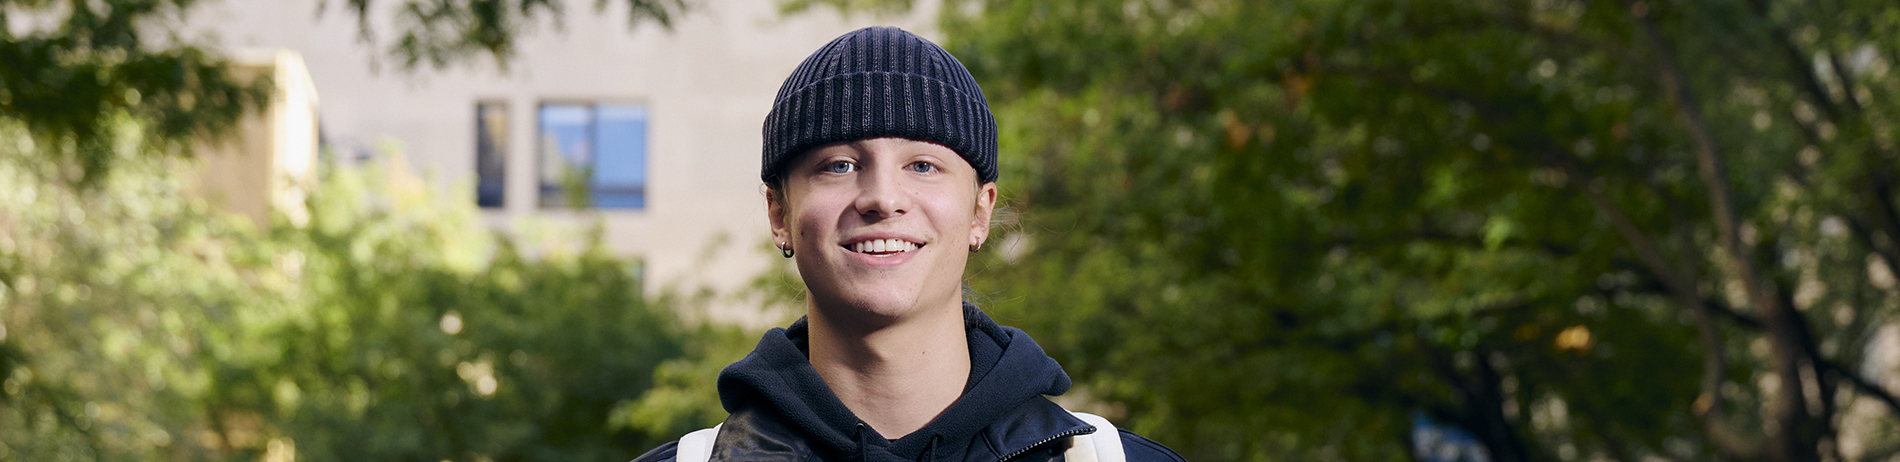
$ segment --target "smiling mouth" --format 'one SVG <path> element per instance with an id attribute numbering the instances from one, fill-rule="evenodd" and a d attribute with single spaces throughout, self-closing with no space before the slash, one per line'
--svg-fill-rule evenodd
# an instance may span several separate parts
<path id="1" fill-rule="evenodd" d="M 915 243 L 901 239 L 875 239 L 840 246 L 849 251 L 877 256 L 892 255 L 913 251 L 922 248 L 924 244 Z"/>

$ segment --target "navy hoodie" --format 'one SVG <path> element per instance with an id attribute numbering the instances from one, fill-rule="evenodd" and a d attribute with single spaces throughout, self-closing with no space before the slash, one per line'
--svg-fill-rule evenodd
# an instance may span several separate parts
<path id="1" fill-rule="evenodd" d="M 715 440 L 712 459 L 728 461 L 945 461 L 1060 460 L 1066 437 L 1095 432 L 1095 427 L 1086 424 L 1043 396 L 1066 393 L 1072 382 L 1058 364 L 1021 330 L 998 325 L 974 306 L 965 301 L 964 316 L 972 365 L 963 396 L 923 428 L 891 441 L 862 422 L 832 392 L 808 361 L 808 328 L 803 318 L 789 328 L 768 330 L 751 354 L 723 370 L 717 384 L 724 408 L 730 413 Z M 1123 430 L 1119 435 L 1128 461 L 1180 461 L 1180 457 L 1161 445 Z M 663 445 L 637 458 L 636 462 L 673 461 L 677 442 Z"/>

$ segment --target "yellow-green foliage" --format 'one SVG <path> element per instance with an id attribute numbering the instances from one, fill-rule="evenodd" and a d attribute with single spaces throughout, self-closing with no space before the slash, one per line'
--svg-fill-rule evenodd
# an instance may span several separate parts
<path id="1" fill-rule="evenodd" d="M 90 188 L 72 188 L 62 178 L 73 162 L 47 159 L 18 122 L 0 119 L 0 230 L 0 445 L 0 460 L 250 460 L 293 453 L 300 460 L 624 460 L 676 434 L 659 431 L 691 425 L 648 420 L 636 427 L 610 425 L 609 410 L 643 396 L 661 362 L 683 354 L 685 340 L 670 311 L 647 304 L 627 261 L 607 255 L 594 232 L 566 251 L 528 256 L 481 224 L 472 203 L 431 194 L 433 188 L 388 167 L 328 167 L 309 204 L 311 220 L 299 229 L 280 216 L 259 230 L 246 219 L 213 212 L 186 190 L 190 161 L 141 154 L 137 138 L 119 142 L 112 172 Z"/>

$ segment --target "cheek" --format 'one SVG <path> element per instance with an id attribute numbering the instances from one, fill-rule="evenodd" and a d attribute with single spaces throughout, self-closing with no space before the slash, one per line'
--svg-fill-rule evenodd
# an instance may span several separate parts
<path id="1" fill-rule="evenodd" d="M 953 193 L 946 192 L 928 203 L 932 224 L 942 232 L 949 233 L 951 237 L 961 237 L 963 233 L 968 231 L 975 218 L 974 205 L 974 198 L 964 191 L 960 191 Z"/>
<path id="2" fill-rule="evenodd" d="M 795 240 L 804 241 L 816 239 L 822 240 L 835 229 L 843 205 L 822 195 L 806 195 L 791 204 L 787 214 L 788 222 L 787 227 Z"/>

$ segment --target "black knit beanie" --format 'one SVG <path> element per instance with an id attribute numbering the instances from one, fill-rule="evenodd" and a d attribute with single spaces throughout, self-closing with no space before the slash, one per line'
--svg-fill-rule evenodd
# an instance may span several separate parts
<path id="1" fill-rule="evenodd" d="M 761 179 L 768 184 L 776 184 L 783 163 L 808 150 L 830 143 L 881 137 L 897 137 L 937 143 L 956 151 L 975 168 L 981 183 L 994 182 L 998 175 L 996 159 L 997 145 L 995 122 L 980 89 L 967 69 L 947 51 L 926 39 L 894 27 L 871 27 L 850 32 L 830 42 L 803 61 L 785 81 L 763 126 L 764 143 Z"/>

